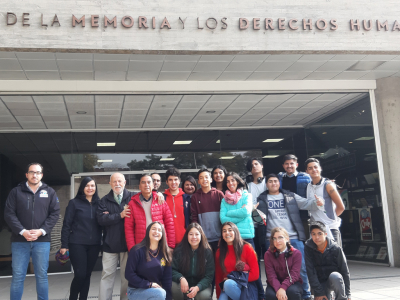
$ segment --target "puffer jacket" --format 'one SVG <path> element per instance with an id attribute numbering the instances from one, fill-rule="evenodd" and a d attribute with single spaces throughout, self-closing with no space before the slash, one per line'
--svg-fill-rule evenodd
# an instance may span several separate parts
<path id="1" fill-rule="evenodd" d="M 309 175 L 309 174 L 302 172 L 298 172 L 297 177 L 296 175 L 297 190 L 297 194 L 304 198 L 307 198 L 307 192 L 306 194 L 308 183 L 312 182 L 311 181 L 311 177 Z M 278 178 L 280 182 L 280 186 L 282 187 L 282 181 L 284 174 L 287 174 L 285 172 L 281 172 L 278 174 Z"/>
<path id="2" fill-rule="evenodd" d="M 222 224 L 229 221 L 236 224 L 243 239 L 254 239 L 254 228 L 252 218 L 252 210 L 253 206 L 252 195 L 248 191 L 244 190 L 240 199 L 237 204 L 234 205 L 227 203 L 224 198 L 221 202 L 220 219 Z M 245 203 L 246 206 L 242 208 Z"/>
<path id="3" fill-rule="evenodd" d="M 345 286 L 346 296 L 351 299 L 350 284 L 350 275 L 347 263 L 346 258 L 341 247 L 328 237 L 327 236 L 328 243 L 324 252 L 322 253 L 318 251 L 317 246 L 312 239 L 307 240 L 304 247 L 306 268 L 309 281 L 311 287 L 314 291 L 316 297 L 321 296 L 326 296 L 325 290 L 321 284 L 327 281 L 332 272 L 337 272 L 342 275 Z"/>
<path id="4" fill-rule="evenodd" d="M 128 205 L 131 212 L 131 217 L 125 219 L 125 234 L 128 251 L 135 245 L 143 240 L 145 236 L 146 232 L 146 217 L 144 209 L 141 203 L 140 198 L 141 192 L 132 197 Z M 153 191 L 152 195 L 153 199 L 151 207 L 152 219 L 153 222 L 157 221 L 164 225 L 164 227 L 168 244 L 169 247 L 174 248 L 175 246 L 175 231 L 173 218 L 170 210 L 166 202 L 161 205 L 158 204 L 157 197 L 157 193 Z"/>

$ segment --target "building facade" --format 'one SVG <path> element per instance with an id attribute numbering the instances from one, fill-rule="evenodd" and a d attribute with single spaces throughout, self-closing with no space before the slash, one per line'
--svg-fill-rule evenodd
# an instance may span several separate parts
<path id="1" fill-rule="evenodd" d="M 10 233 L 4 221 L 3 214 L 6 197 L 11 188 L 24 179 L 25 166 L 34 160 L 44 165 L 44 181 L 56 189 L 60 199 L 62 216 L 52 235 L 52 259 L 59 246 L 59 232 L 66 205 L 73 196 L 82 177 L 92 175 L 99 184 L 100 196 L 109 191 L 108 176 L 117 170 L 127 175 L 129 189 L 137 189 L 138 175 L 146 171 L 158 170 L 162 174 L 170 164 L 183 170 L 183 175 L 194 174 L 199 167 L 220 164 L 246 177 L 244 163 L 250 157 L 263 156 L 265 173 L 282 171 L 282 156 L 291 152 L 299 157 L 299 170 L 304 170 L 303 162 L 310 156 L 321 159 L 324 176 L 335 179 L 346 205 L 341 228 L 347 259 L 400 266 L 400 259 L 393 254 L 400 250 L 399 189 L 399 126 L 400 40 L 399 7 L 395 1 L 368 3 L 364 1 L 287 1 L 283 3 L 228 1 L 167 1 L 160 3 L 149 1 L 88 1 L 66 0 L 56 4 L 50 0 L 1 1 L 0 24 L 0 195 L 0 276 L 11 275 Z M 51 260 L 49 272 L 62 272 L 66 270 Z"/>

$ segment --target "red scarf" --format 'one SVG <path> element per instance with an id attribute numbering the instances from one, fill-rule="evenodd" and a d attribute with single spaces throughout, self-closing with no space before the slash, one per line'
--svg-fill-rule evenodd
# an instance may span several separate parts
<path id="1" fill-rule="evenodd" d="M 239 189 L 234 193 L 231 193 L 228 189 L 225 193 L 225 197 L 224 198 L 227 203 L 232 205 L 236 205 L 240 199 L 242 195 L 242 191 L 243 190 Z"/>

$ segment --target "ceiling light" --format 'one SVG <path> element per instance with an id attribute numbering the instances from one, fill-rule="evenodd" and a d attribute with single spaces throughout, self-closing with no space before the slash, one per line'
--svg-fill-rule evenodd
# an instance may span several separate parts
<path id="1" fill-rule="evenodd" d="M 114 146 L 117 144 L 114 142 L 111 142 L 107 143 L 97 143 L 97 145 L 98 147 L 103 146 Z"/>
<path id="2" fill-rule="evenodd" d="M 278 138 L 276 139 L 267 139 L 262 142 L 279 142 L 283 140 L 283 138 Z"/>
<path id="3" fill-rule="evenodd" d="M 349 144 L 352 144 L 354 142 L 349 142 Z"/>
<path id="4" fill-rule="evenodd" d="M 327 134 L 327 132 L 322 132 L 323 135 Z"/>
<path id="5" fill-rule="evenodd" d="M 217 140 L 216 143 L 220 143 L 220 140 Z"/>
<path id="6" fill-rule="evenodd" d="M 354 140 L 356 141 L 360 141 L 371 140 L 375 138 L 373 137 L 361 137 L 357 139 Z"/>
<path id="7" fill-rule="evenodd" d="M 160 161 L 171 161 L 175 160 L 175 158 L 161 158 Z"/>
<path id="8" fill-rule="evenodd" d="M 220 157 L 220 159 L 232 159 L 236 156 L 222 156 L 224 157 Z"/>
<path id="9" fill-rule="evenodd" d="M 111 159 L 107 160 L 108 159 L 105 159 L 101 160 L 96 161 L 100 163 L 105 163 L 112 162 L 112 160 Z"/>
<path id="10" fill-rule="evenodd" d="M 185 141 L 176 141 L 172 144 L 177 145 L 182 145 L 191 144 L 192 140 L 187 140 Z"/>
<path id="11" fill-rule="evenodd" d="M 376 153 L 367 153 L 369 154 L 364 154 L 367 155 L 376 155 Z"/>
<path id="12" fill-rule="evenodd" d="M 217 111 L 212 110 L 210 111 L 206 111 L 206 113 L 215 113 Z"/>
<path id="13" fill-rule="evenodd" d="M 280 156 L 278 155 L 266 155 L 261 158 L 275 158 Z"/>
<path id="14" fill-rule="evenodd" d="M 75 113 L 80 114 L 85 114 L 88 112 L 84 111 L 78 111 Z"/>

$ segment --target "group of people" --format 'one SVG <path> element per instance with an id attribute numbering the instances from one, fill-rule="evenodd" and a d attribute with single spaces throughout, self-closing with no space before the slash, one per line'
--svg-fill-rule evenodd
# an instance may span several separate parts
<path id="1" fill-rule="evenodd" d="M 92 178 L 86 177 L 81 182 L 76 197 L 69 202 L 65 212 L 61 237 L 61 254 L 68 254 L 75 273 L 70 288 L 70 299 L 87 299 L 91 274 L 101 250 L 103 268 L 98 299 L 111 300 L 119 261 L 121 272 L 121 299 L 137 299 L 182 300 L 187 298 L 199 300 L 211 300 L 215 286 L 217 299 L 286 300 L 311 299 L 311 289 L 315 300 L 350 299 L 350 277 L 345 256 L 341 248 L 340 215 L 345 209 L 334 182 L 322 177 L 320 162 L 313 157 L 305 161 L 305 173 L 297 171 L 297 157 L 290 154 L 283 157 L 284 172 L 264 176 L 262 159 L 251 158 L 246 166 L 251 174 L 244 181 L 237 173 L 229 172 L 221 165 L 215 166 L 211 172 L 206 168 L 199 169 L 196 180 L 191 175 L 181 182 L 181 172 L 172 166 L 165 174 L 167 188 L 163 193 L 159 192 L 162 177 L 157 173 L 141 175 L 138 194 L 125 189 L 126 181 L 122 173 L 113 173 L 110 178 L 111 191 L 100 200 L 96 183 Z M 10 292 L 10 299 L 21 299 L 27 266 L 31 255 L 35 271 L 38 299 L 48 299 L 47 272 L 51 230 L 58 220 L 60 207 L 55 191 L 42 182 L 43 168 L 38 162 L 27 166 L 26 180 L 11 191 L 6 203 L 5 218 L 12 231 L 12 258 L 13 275 Z M 310 218 L 310 239 L 306 241 L 306 231 L 300 216 L 300 210 L 308 210 Z M 260 264 L 263 260 L 268 286 L 263 290 Z"/>

